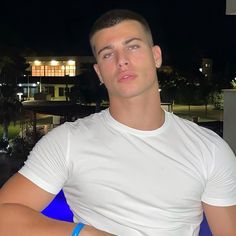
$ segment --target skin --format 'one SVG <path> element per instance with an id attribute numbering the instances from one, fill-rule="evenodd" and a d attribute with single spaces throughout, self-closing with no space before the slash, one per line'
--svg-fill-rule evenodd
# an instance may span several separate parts
<path id="1" fill-rule="evenodd" d="M 125 21 L 113 27 L 99 31 L 94 36 L 91 42 L 97 59 L 97 63 L 94 67 L 100 79 L 105 85 L 109 91 L 110 107 L 110 112 L 113 117 L 120 122 L 134 128 L 142 130 L 151 130 L 160 127 L 163 123 L 164 119 L 162 110 L 160 108 L 160 100 L 156 75 L 155 70 L 161 66 L 161 49 L 157 46 L 152 46 L 150 39 L 145 33 L 140 24 L 134 21 Z M 203 209 L 206 215 L 208 223 L 214 236 L 220 236 L 224 235 L 231 236 L 236 236 L 236 206 L 222 207 L 212 206 L 202 202 Z M 134 79 L 119 81 L 119 78 L 125 73 L 134 75 Z M 138 40 L 131 40 L 134 38 L 138 38 Z M 135 47 L 136 43 L 139 47 Z"/>
<path id="2" fill-rule="evenodd" d="M 23 176 L 17 173 L 0 189 L 0 236 L 10 236 L 14 235 L 21 236 L 50 236 L 54 235 L 61 236 L 67 236 L 71 234 L 76 224 L 67 222 L 60 221 L 48 218 L 39 213 L 53 200 L 54 195 L 49 193 L 38 187 L 29 180 Z M 107 233 L 103 231 L 98 230 L 91 226 L 85 226 L 81 232 L 79 236 L 111 236 L 112 234 Z"/>
<path id="3" fill-rule="evenodd" d="M 161 49 L 157 46 L 153 46 L 150 40 L 150 36 L 147 36 L 143 28 L 138 22 L 129 20 L 120 23 L 114 26 L 97 32 L 92 39 L 91 42 L 94 49 L 97 61 L 94 67 L 99 77 L 100 81 L 104 83 L 108 90 L 110 102 L 110 112 L 113 117 L 120 122 L 133 128 L 141 130 L 151 130 L 159 128 L 164 123 L 164 114 L 161 108 L 157 81 L 156 68 L 159 68 L 161 64 Z M 71 234 L 76 224 L 50 219 L 40 214 L 40 211 L 46 207 L 55 196 L 43 190 L 21 175 L 17 172 L 0 190 L 0 236 L 10 236 L 14 235 L 23 236 L 33 235 L 36 236 L 40 235 L 49 236 L 53 235 L 62 236 L 72 235 Z M 236 228 L 236 207 L 215 207 L 203 203 L 203 207 L 214 236 L 235 236 Z M 113 235 L 86 225 L 81 232 L 79 236 L 108 236 Z"/>
<path id="4" fill-rule="evenodd" d="M 151 45 L 150 39 L 140 24 L 136 21 L 128 20 L 120 23 L 114 26 L 97 32 L 92 39 L 91 42 L 95 51 L 97 62 L 94 66 L 95 71 L 96 71 L 101 82 L 104 83 L 108 91 L 110 103 L 110 112 L 113 117 L 120 122 L 133 128 L 144 130 L 152 130 L 160 127 L 164 121 L 164 115 L 160 105 L 160 98 L 158 90 L 158 85 L 156 71 L 161 65 L 161 51 L 159 47 Z"/>

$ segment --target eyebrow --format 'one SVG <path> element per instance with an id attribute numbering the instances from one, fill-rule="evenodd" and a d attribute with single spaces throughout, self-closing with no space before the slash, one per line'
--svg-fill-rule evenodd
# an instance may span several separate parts
<path id="1" fill-rule="evenodd" d="M 140 38 L 136 37 L 129 39 L 124 42 L 123 44 L 126 45 L 133 41 L 137 40 L 140 41 L 144 41 Z"/>
<path id="2" fill-rule="evenodd" d="M 125 40 L 123 44 L 126 45 L 133 41 L 138 40 L 139 41 L 143 41 L 141 38 L 135 37 L 133 38 L 132 38 Z M 98 51 L 97 55 L 98 55 L 105 50 L 109 50 L 113 48 L 113 46 L 112 45 L 108 45 L 104 47 Z"/>
<path id="3" fill-rule="evenodd" d="M 112 49 L 112 47 L 113 46 L 109 45 L 104 47 L 98 51 L 97 55 L 99 55 L 102 51 Z"/>

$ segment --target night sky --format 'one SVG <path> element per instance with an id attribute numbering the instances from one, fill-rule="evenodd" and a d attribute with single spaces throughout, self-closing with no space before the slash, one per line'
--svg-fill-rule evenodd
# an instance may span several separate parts
<path id="1" fill-rule="evenodd" d="M 164 57 L 164 63 L 173 63 L 180 60 L 187 61 L 192 58 L 205 57 L 210 57 L 219 65 L 227 60 L 231 65 L 236 61 L 235 57 L 236 53 L 236 16 L 225 16 L 225 0 L 158 0 L 154 1 L 144 0 L 116 0 L 54 1 L 37 0 L 39 1 L 1 1 L 0 26 L 0 44 L 1 48 L 14 47 L 24 51 L 47 55 L 91 55 L 88 40 L 89 31 L 94 20 L 104 12 L 113 8 L 125 8 L 139 12 L 147 19 L 150 24 L 153 34 L 155 43 L 160 45 L 162 49 Z"/>

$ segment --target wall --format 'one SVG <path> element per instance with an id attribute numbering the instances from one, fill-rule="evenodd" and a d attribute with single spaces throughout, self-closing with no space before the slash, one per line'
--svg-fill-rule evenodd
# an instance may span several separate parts
<path id="1" fill-rule="evenodd" d="M 223 130 L 223 137 L 226 142 L 230 145 L 236 155 L 236 89 L 227 89 L 225 90 L 224 91 L 224 111 Z"/>

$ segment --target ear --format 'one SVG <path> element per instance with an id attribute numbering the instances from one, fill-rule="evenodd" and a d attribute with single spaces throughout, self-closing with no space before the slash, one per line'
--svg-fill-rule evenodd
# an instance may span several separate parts
<path id="1" fill-rule="evenodd" d="M 159 46 L 156 45 L 152 47 L 153 57 L 154 55 L 155 64 L 157 68 L 160 68 L 162 63 L 162 55 L 161 50 Z"/>
<path id="2" fill-rule="evenodd" d="M 99 69 L 98 64 L 94 64 L 93 66 L 96 73 L 99 78 L 100 82 L 103 84 L 104 83 Z"/>

